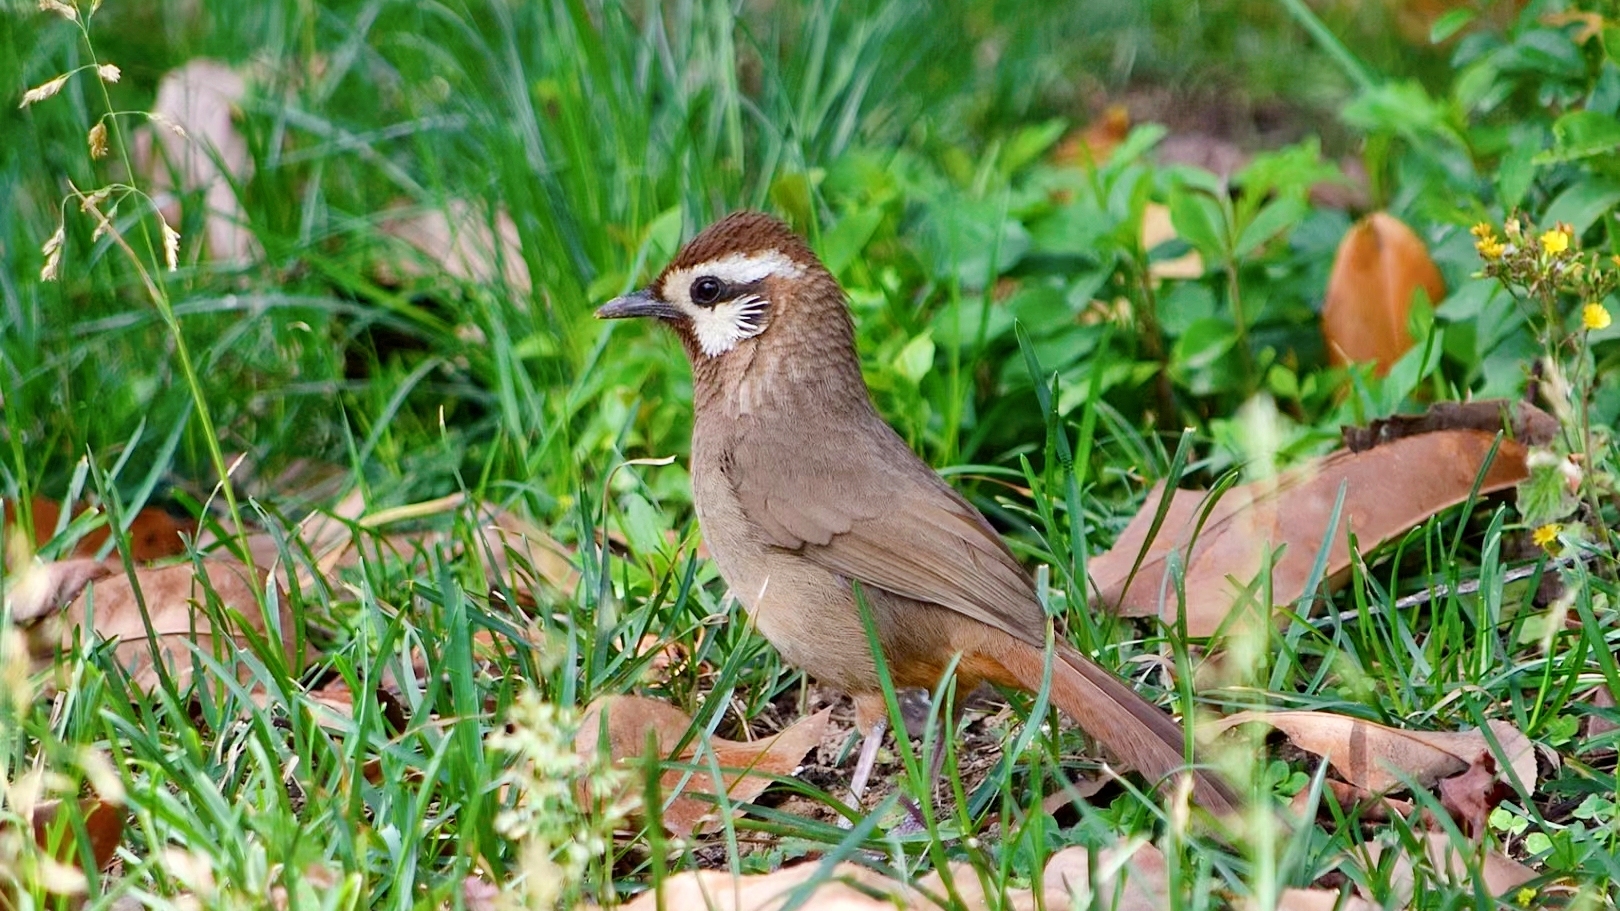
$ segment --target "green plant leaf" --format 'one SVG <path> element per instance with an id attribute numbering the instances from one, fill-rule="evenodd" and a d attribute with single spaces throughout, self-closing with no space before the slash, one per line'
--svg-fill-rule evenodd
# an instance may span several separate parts
<path id="1" fill-rule="evenodd" d="M 1537 154 L 1533 160 L 1538 165 L 1551 164 L 1578 160 L 1600 155 L 1613 155 L 1620 150 L 1620 123 L 1614 116 L 1588 111 L 1574 111 L 1560 117 L 1552 126 L 1555 142 L 1555 148 Z"/>
<path id="2" fill-rule="evenodd" d="M 1179 184 L 1171 189 L 1168 201 L 1172 223 L 1178 235 L 1190 244 L 1209 260 L 1225 262 L 1229 235 L 1225 213 L 1220 204 L 1205 191 Z"/>
<path id="3" fill-rule="evenodd" d="M 824 264 L 836 276 L 841 276 L 853 261 L 859 256 L 883 221 L 884 212 L 880 207 L 864 208 L 847 214 L 821 236 L 821 257 Z"/>
<path id="4" fill-rule="evenodd" d="M 1569 224 L 1577 236 L 1581 235 L 1600 217 L 1620 204 L 1620 182 L 1596 177 L 1572 183 L 1550 203 L 1541 220 L 1546 225 L 1562 222 Z"/>
<path id="5" fill-rule="evenodd" d="M 1244 258 L 1269 240 L 1292 229 L 1304 217 L 1309 207 L 1304 200 L 1293 196 L 1278 197 L 1266 204 L 1242 230 L 1233 252 L 1235 258 Z"/>

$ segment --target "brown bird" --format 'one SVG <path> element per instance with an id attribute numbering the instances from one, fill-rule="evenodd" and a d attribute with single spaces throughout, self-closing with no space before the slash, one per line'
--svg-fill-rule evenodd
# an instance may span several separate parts
<path id="1" fill-rule="evenodd" d="M 841 287 L 800 237 L 770 215 L 740 211 L 715 223 L 689 242 L 648 288 L 615 299 L 596 311 L 599 318 L 653 317 L 673 328 L 693 365 L 695 415 L 690 456 L 694 501 L 701 531 L 726 583 L 786 660 L 851 695 L 866 742 L 851 785 L 859 798 L 886 722 L 885 700 L 852 583 L 860 582 L 894 686 L 934 688 L 955 658 L 959 692 L 970 692 L 982 682 L 1036 693 L 1043 686 L 1047 620 L 1030 577 L 986 519 L 921 460 L 876 412 L 859 368 L 852 320 Z M 1185 768 L 1183 730 L 1170 716 L 1060 638 L 1052 666 L 1050 699 L 1101 743 L 1156 782 Z M 1194 795 L 1205 808 L 1218 813 L 1235 809 L 1236 799 L 1225 784 L 1207 772 L 1195 774 Z"/>

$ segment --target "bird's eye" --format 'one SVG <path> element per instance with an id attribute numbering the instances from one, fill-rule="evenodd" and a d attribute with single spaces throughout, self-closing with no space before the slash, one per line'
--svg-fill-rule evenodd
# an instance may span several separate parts
<path id="1" fill-rule="evenodd" d="M 724 291 L 724 283 L 719 279 L 712 276 L 703 276 L 696 279 L 692 284 L 690 292 L 691 299 L 694 304 L 705 306 L 711 305 L 717 302 Z"/>

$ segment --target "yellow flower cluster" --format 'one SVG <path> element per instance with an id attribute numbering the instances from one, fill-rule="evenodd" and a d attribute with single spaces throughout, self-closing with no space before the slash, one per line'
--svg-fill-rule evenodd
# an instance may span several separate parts
<path id="1" fill-rule="evenodd" d="M 1506 248 L 1504 244 L 1496 237 L 1492 226 L 1485 223 L 1478 223 L 1473 226 L 1470 232 L 1476 239 L 1476 249 L 1485 260 L 1497 260 L 1502 256 Z"/>

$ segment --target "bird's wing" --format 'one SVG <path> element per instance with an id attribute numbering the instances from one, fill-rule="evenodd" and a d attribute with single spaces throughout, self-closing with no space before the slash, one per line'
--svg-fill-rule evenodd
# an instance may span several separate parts
<path id="1" fill-rule="evenodd" d="M 807 558 L 855 581 L 921 602 L 938 604 L 990 625 L 1027 642 L 1044 627 L 1044 617 L 1030 579 L 987 520 L 910 451 L 909 447 L 876 417 L 857 431 L 813 442 L 792 433 L 749 434 L 736 440 L 727 472 L 744 513 L 764 531 L 772 545 L 802 552 Z"/>

